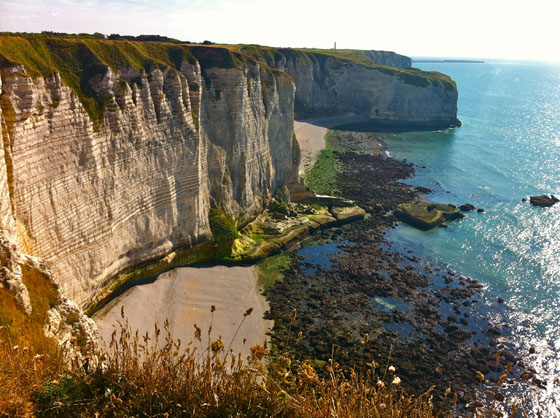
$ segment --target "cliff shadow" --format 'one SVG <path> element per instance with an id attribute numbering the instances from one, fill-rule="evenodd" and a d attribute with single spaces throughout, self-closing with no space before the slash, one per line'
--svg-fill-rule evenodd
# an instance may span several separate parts
<path id="1" fill-rule="evenodd" d="M 417 123 L 414 122 L 398 121 L 399 122 L 391 121 L 367 120 L 347 123 L 331 126 L 331 129 L 359 132 L 393 133 L 416 132 L 436 131 L 454 128 L 462 125 L 458 119 L 455 123 L 443 122 Z"/>

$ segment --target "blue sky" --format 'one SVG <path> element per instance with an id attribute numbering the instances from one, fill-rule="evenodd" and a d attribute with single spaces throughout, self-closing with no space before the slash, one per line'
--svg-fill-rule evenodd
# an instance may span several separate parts
<path id="1" fill-rule="evenodd" d="M 35 32 L 46 30 L 66 32 L 93 32 L 129 34 L 158 34 L 198 42 L 205 40 L 227 43 L 256 43 L 274 46 L 309 47 L 331 48 L 335 40 L 339 48 L 371 49 L 391 50 L 413 56 L 472 57 L 560 61 L 560 50 L 556 45 L 560 35 L 557 19 L 560 14 L 560 2 L 549 0 L 520 1 L 516 0 L 382 0 L 321 0 L 170 0 L 163 2 L 143 0 L 0 0 L 0 30 Z"/>

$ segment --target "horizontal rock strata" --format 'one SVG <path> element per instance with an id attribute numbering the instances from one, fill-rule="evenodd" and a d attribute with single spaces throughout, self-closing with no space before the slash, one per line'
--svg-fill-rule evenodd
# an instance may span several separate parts
<path id="1" fill-rule="evenodd" d="M 57 71 L 47 76 L 32 76 L 25 66 L 4 64 L 1 71 L 2 91 L 0 101 L 4 159 L 1 165 L 2 228 L 10 228 L 21 251 L 45 259 L 66 296 L 83 305 L 117 272 L 151 258 L 163 255 L 177 247 L 187 247 L 211 239 L 207 213 L 212 205 L 219 205 L 232 216 L 240 219 L 255 216 L 266 200 L 294 176 L 293 107 L 294 85 L 288 76 L 251 61 L 238 66 L 207 58 L 205 48 L 192 50 L 196 58 L 173 65 L 156 65 L 144 72 L 132 67 L 112 68 L 105 65 L 94 77 L 82 79 L 95 99 L 103 98 L 104 110 L 98 122 Z M 216 48 L 210 52 L 228 58 L 230 52 Z"/>
<path id="2" fill-rule="evenodd" d="M 267 54 L 248 50 L 271 66 L 286 72 L 294 79 L 296 86 L 296 97 L 295 108 L 297 117 L 332 116 L 346 114 L 353 114 L 371 122 L 372 126 L 431 129 L 441 129 L 460 125 L 457 115 L 457 101 L 458 95 L 456 85 L 448 76 L 435 72 L 426 72 L 413 68 L 400 69 L 384 67 L 370 62 L 374 57 L 362 57 L 366 62 L 356 62 L 335 56 L 333 51 L 315 52 L 305 50 L 279 49 Z M 359 55 L 369 51 L 356 51 Z"/>

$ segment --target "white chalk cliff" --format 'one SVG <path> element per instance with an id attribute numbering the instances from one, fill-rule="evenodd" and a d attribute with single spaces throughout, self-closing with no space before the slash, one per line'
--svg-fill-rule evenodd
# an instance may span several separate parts
<path id="1" fill-rule="evenodd" d="M 157 57 L 143 69 L 133 65 L 108 63 L 102 47 L 112 48 L 113 55 L 126 50 L 143 51 L 143 46 L 107 41 L 68 41 L 68 48 L 76 48 L 75 60 L 85 54 L 96 62 L 90 75 L 85 61 L 76 75 L 55 60 L 65 43 L 39 37 L 34 40 L 51 48 L 50 74 L 38 74 L 34 50 L 27 61 L 0 46 L 0 193 L 0 229 L 2 268 L 0 286 L 8 287 L 25 310 L 31 309 L 18 266 L 32 264 L 57 283 L 65 296 L 84 307 L 115 274 L 150 259 L 164 255 L 177 248 L 186 248 L 210 240 L 208 212 L 215 205 L 241 221 L 251 219 L 263 209 L 264 202 L 296 177 L 299 151 L 293 135 L 294 105 L 310 115 L 354 113 L 377 119 L 451 126 L 456 120 L 456 90 L 451 86 L 417 86 L 388 73 L 357 64 L 343 63 L 328 57 L 310 60 L 281 53 L 268 64 L 222 48 L 148 45 L 175 58 L 178 48 L 189 58 L 167 62 Z M 77 314 L 62 295 L 59 307 L 49 314 L 50 322 L 61 324 Z M 90 322 L 80 316 L 80 330 L 73 334 L 87 332 Z M 98 115 L 92 103 L 103 103 Z M 23 46 L 32 49 L 34 44 L 21 41 Z M 80 79 L 71 88 L 72 76 Z"/>

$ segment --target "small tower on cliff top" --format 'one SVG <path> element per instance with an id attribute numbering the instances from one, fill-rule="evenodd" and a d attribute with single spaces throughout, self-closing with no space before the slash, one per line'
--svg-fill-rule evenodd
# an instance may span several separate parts
<path id="1" fill-rule="evenodd" d="M 336 50 L 336 42 L 334 42 L 334 50 Z"/>

